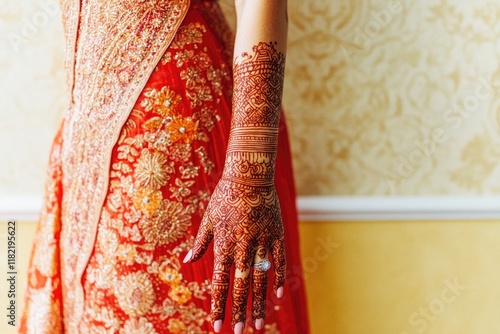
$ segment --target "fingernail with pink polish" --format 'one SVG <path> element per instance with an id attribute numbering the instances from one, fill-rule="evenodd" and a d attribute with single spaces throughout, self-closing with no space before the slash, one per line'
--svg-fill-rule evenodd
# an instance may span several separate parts
<path id="1" fill-rule="evenodd" d="M 193 252 L 194 251 L 190 250 L 189 251 L 183 260 L 183 263 L 186 263 L 191 259 Z"/>
<path id="2" fill-rule="evenodd" d="M 244 327 L 244 323 L 242 322 L 240 322 L 236 324 L 234 328 L 234 333 L 237 334 L 243 334 Z"/>
<path id="3" fill-rule="evenodd" d="M 255 321 L 255 327 L 257 330 L 261 330 L 263 328 L 264 324 L 264 319 L 260 318 Z"/>
<path id="4" fill-rule="evenodd" d="M 278 298 L 282 298 L 284 293 L 284 289 L 285 288 L 281 287 L 277 289 L 277 293 L 276 294 Z"/>
<path id="5" fill-rule="evenodd" d="M 213 327 L 214 325 L 214 330 L 217 334 L 218 333 L 221 331 L 222 327 L 222 320 L 217 320 L 216 322 L 215 320 Z"/>

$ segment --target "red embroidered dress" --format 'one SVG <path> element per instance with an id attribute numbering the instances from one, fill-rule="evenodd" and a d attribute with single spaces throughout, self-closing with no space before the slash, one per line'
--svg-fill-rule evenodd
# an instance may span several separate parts
<path id="1" fill-rule="evenodd" d="M 161 0 L 64 0 L 62 4 L 68 49 L 67 66 L 71 102 L 55 140 L 50 156 L 44 206 L 40 219 L 31 261 L 25 311 L 21 322 L 20 333 L 210 333 L 210 280 L 212 275 L 213 255 L 209 252 L 197 263 L 184 265 L 181 260 L 192 246 L 205 208 L 222 172 L 231 118 L 232 68 L 231 62 L 232 36 L 215 1 Z M 308 320 L 299 256 L 295 196 L 286 128 L 282 120 L 279 137 L 279 150 L 276 165 L 276 187 L 281 201 L 289 272 L 283 299 L 277 300 L 269 284 L 265 329 L 257 331 L 247 322 L 246 333 L 308 333 Z M 232 333 L 227 316 L 222 333 Z"/>

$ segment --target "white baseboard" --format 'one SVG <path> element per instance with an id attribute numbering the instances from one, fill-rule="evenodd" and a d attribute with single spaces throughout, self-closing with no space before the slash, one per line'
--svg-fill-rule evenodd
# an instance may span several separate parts
<path id="1" fill-rule="evenodd" d="M 301 221 L 320 221 L 381 220 L 465 220 L 497 219 L 500 221 L 500 196 L 482 196 L 466 197 L 444 196 L 412 196 L 390 197 L 342 197 L 334 196 L 330 197 L 299 197 L 298 202 Z"/>
<path id="2" fill-rule="evenodd" d="M 0 196 L 0 222 L 12 219 L 19 221 L 34 222 L 38 219 L 39 214 L 42 204 L 42 198 L 35 196 L 11 196 L 7 197 L 3 196 Z"/>
<path id="3" fill-rule="evenodd" d="M 453 196 L 430 197 L 426 196 L 418 197 L 345 197 L 332 196 L 320 197 L 306 197 L 298 197 L 298 205 L 300 221 L 347 221 L 358 220 L 362 221 L 383 220 L 478 220 L 486 219 L 500 220 L 500 196 L 451 197 Z M 0 197 L 0 221 L 5 221 L 9 219 L 15 219 L 22 221 L 33 222 L 37 220 L 42 202 L 41 198 L 34 196 L 19 196 L 15 197 Z"/>

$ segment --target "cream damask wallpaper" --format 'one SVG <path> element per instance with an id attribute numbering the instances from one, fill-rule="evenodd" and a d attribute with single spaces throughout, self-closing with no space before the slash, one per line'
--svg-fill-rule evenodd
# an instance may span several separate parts
<path id="1" fill-rule="evenodd" d="M 500 108 L 500 5 L 499 1 L 433 0 L 290 0 L 290 26 L 286 81 L 285 102 L 291 133 L 298 190 L 300 195 L 440 195 L 500 193 Z M 41 192 L 50 142 L 65 106 L 63 63 L 64 50 L 60 14 L 55 0 L 0 0 L 0 68 L 1 72 L 0 89 L 1 136 L 0 195 L 37 195 Z M 224 8 L 231 11 L 231 0 L 223 0 Z"/>
<path id="2" fill-rule="evenodd" d="M 0 151 L 0 196 L 15 195 L 40 195 L 43 187 L 46 165 L 51 142 L 66 104 L 65 79 L 63 70 L 64 52 L 64 44 L 58 0 L 0 0 L 0 134 L 1 138 Z"/>
<path id="3" fill-rule="evenodd" d="M 310 1 L 291 1 L 289 51 L 285 101 L 292 130 L 295 164 L 300 194 L 345 195 L 443 195 L 500 193 L 500 134 L 499 130 L 500 76 L 500 5 L 498 1 L 435 0 L 351 1 Z"/>

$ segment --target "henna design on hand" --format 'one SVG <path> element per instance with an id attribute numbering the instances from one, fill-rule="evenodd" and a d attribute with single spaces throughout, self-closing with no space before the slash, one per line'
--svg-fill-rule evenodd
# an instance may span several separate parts
<path id="1" fill-rule="evenodd" d="M 285 56 L 276 50 L 276 43 L 261 43 L 253 47 L 253 55 L 244 53 L 241 59 L 235 59 L 234 77 L 233 116 L 226 160 L 222 177 L 215 189 L 204 216 L 189 260 L 196 261 L 203 255 L 212 239 L 214 240 L 214 271 L 212 285 L 212 321 L 223 320 L 226 300 L 228 293 L 230 270 L 234 262 L 236 270 L 233 288 L 233 303 L 232 326 L 240 322 L 245 322 L 246 304 L 250 281 L 249 272 L 256 253 L 263 259 L 269 252 L 272 256 L 275 271 L 274 292 L 284 285 L 286 266 L 283 229 L 280 206 L 274 185 L 274 176 L 281 102 L 283 87 Z M 252 276 L 252 319 L 264 319 L 267 282 L 267 273 L 253 269 Z"/>
<path id="2" fill-rule="evenodd" d="M 254 322 L 258 319 L 265 319 L 266 298 L 266 294 L 268 282 L 267 272 L 262 271 L 255 268 L 254 267 L 252 275 L 252 321 Z"/>
<path id="3" fill-rule="evenodd" d="M 219 319 L 224 319 L 224 313 L 229 287 L 230 274 L 229 273 L 231 265 L 228 263 L 223 264 L 215 262 L 213 275 L 212 282 L 211 296 L 212 322 L 214 322 Z"/>
<path id="4" fill-rule="evenodd" d="M 233 297 L 232 318 L 232 322 L 231 322 L 233 329 L 237 322 L 246 322 L 246 312 L 247 300 L 249 288 L 249 284 L 250 280 L 249 277 L 235 277 L 233 287 Z"/>

